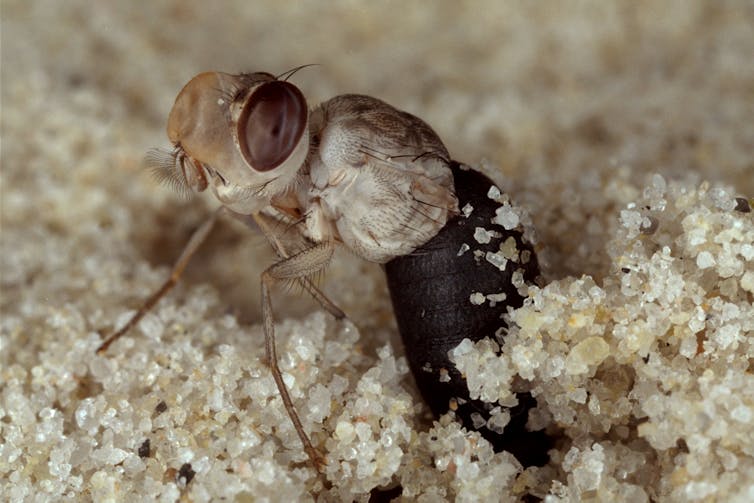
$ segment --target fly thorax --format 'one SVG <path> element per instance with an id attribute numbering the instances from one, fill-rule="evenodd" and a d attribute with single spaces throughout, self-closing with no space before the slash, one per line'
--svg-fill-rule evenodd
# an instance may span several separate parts
<path id="1" fill-rule="evenodd" d="M 337 229 L 333 224 L 333 220 L 331 210 L 323 200 L 316 198 L 309 202 L 306 214 L 306 229 L 305 233 L 308 238 L 315 242 L 335 241 L 340 239 Z"/>
<path id="2" fill-rule="evenodd" d="M 383 263 L 397 256 L 408 254 L 435 235 L 445 224 L 456 203 L 454 195 L 445 191 L 441 194 L 429 194 L 423 177 L 388 169 L 366 166 L 361 168 L 350 168 L 337 185 L 327 187 L 321 194 L 323 213 L 335 219 L 336 228 L 343 242 L 358 255 L 367 260 Z"/>

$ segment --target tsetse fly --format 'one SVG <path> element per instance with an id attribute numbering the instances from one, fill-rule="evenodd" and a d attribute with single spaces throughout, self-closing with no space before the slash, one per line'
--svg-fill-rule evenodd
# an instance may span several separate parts
<path id="1" fill-rule="evenodd" d="M 456 257 L 461 242 L 472 240 L 473 229 L 459 214 L 459 192 L 465 205 L 472 198 L 477 206 L 490 206 L 492 200 L 478 201 L 478 192 L 485 194 L 491 183 L 486 177 L 452 160 L 440 137 L 422 120 L 373 97 L 354 94 L 339 95 L 310 110 L 302 92 L 287 80 L 292 71 L 277 77 L 265 72 L 237 74 L 206 72 L 193 77 L 178 94 L 168 119 L 167 132 L 174 149 L 167 156 L 156 157 L 160 176 L 181 190 L 200 192 L 210 188 L 222 206 L 195 231 L 162 287 L 148 298 L 128 322 L 99 346 L 100 353 L 137 323 L 175 284 L 219 217 L 223 214 L 257 224 L 280 259 L 261 273 L 262 306 L 266 359 L 288 414 L 313 465 L 321 471 L 326 462 L 304 430 L 278 367 L 270 289 L 275 282 L 296 282 L 338 320 L 345 314 L 317 288 L 311 278 L 327 266 L 337 245 L 343 245 L 363 259 L 387 265 L 388 283 L 412 370 L 422 392 L 436 414 L 445 412 L 452 403 L 466 407 L 456 412 L 469 428 L 474 412 L 488 414 L 490 406 L 469 399 L 463 378 L 457 371 L 450 373 L 452 387 L 437 386 L 441 371 L 455 370 L 446 353 L 465 336 L 475 340 L 492 335 L 503 323 L 500 316 L 507 305 L 518 307 L 523 300 L 510 280 L 514 270 L 523 271 L 528 282 L 538 274 L 532 248 L 522 240 L 520 231 L 502 229 L 494 235 L 497 241 L 512 236 L 530 258 L 526 263 L 488 270 L 484 264 L 469 265 L 470 256 Z M 492 278 L 508 297 L 496 310 L 476 310 L 471 325 L 452 313 L 475 308 L 465 302 L 478 276 Z M 426 318 L 416 301 L 427 296 L 410 283 L 428 282 L 428 274 L 439 261 L 447 264 L 435 276 L 440 278 L 439 306 L 425 306 L 447 314 Z M 273 230 L 283 223 L 298 234 L 295 247 Z M 458 266 L 469 278 L 453 274 Z M 530 405 L 523 404 L 523 420 Z M 457 187 L 460 180 L 471 189 Z M 480 312 L 488 321 L 479 323 Z"/>

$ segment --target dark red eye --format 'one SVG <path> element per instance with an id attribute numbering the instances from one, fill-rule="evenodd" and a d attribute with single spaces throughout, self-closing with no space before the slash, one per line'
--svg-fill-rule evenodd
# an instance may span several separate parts
<path id="1" fill-rule="evenodd" d="M 292 84 L 282 81 L 272 81 L 261 85 L 251 94 L 238 119 L 238 140 L 243 155 L 251 166 L 258 171 L 268 171 L 277 167 L 285 161 L 295 149 L 306 129 L 308 109 L 305 99 L 300 90 Z"/>

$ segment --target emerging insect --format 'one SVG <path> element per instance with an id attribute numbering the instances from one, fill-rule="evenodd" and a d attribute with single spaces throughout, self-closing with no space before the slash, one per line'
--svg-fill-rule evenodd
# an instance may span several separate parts
<path id="1" fill-rule="evenodd" d="M 223 206 L 198 228 L 173 267 L 171 275 L 122 328 L 101 343 L 99 353 L 134 326 L 175 283 L 221 213 L 248 222 L 255 221 L 280 259 L 261 273 L 262 303 L 266 356 L 283 403 L 312 463 L 321 471 L 325 460 L 311 443 L 301 424 L 278 367 L 269 287 L 277 281 L 296 281 L 336 318 L 346 317 L 313 283 L 309 277 L 326 267 L 339 243 L 366 260 L 385 264 L 391 295 L 409 361 L 421 392 L 436 414 L 444 413 L 452 402 L 458 405 L 457 414 L 469 429 L 489 416 L 489 405 L 471 400 L 464 380 L 447 355 L 465 336 L 475 340 L 494 336 L 506 306 L 520 307 L 522 299 L 512 281 L 513 271 L 521 271 L 523 280 L 530 281 L 539 273 L 532 248 L 524 242 L 520 231 L 499 227 L 487 250 L 494 254 L 511 237 L 518 258 L 499 268 L 474 260 L 472 253 L 459 257 L 457 251 L 463 242 L 471 242 L 475 225 L 488 226 L 497 206 L 485 195 L 492 184 L 487 178 L 453 161 L 436 133 L 424 121 L 374 98 L 361 95 L 340 95 L 309 111 L 302 92 L 292 84 L 268 73 L 230 74 L 209 71 L 195 76 L 179 93 L 169 117 L 167 131 L 174 148 L 171 154 L 153 157 L 159 175 L 181 190 L 202 191 L 210 187 Z M 513 419 L 502 435 L 489 430 L 481 431 L 498 449 L 509 449 L 525 464 L 542 464 L 545 444 L 525 430 L 526 414 L 534 399 L 519 393 L 520 405 L 512 410 Z M 471 290 L 500 288 L 506 301 L 495 308 L 476 308 L 468 303 Z M 298 242 L 292 245 L 272 231 L 273 225 L 283 222 L 297 231 Z M 470 219 L 459 216 L 459 199 L 478 208 Z M 441 379 L 443 368 L 449 379 Z"/>
<path id="2" fill-rule="evenodd" d="M 262 304 L 266 356 L 281 397 L 311 462 L 320 470 L 325 461 L 313 446 L 301 424 L 278 367 L 270 291 L 271 284 L 280 281 L 298 281 L 330 314 L 343 319 L 344 314 L 312 283 L 310 276 L 326 267 L 337 244 L 342 244 L 366 260 L 381 263 L 409 254 L 436 235 L 458 210 L 448 152 L 434 131 L 423 121 L 372 97 L 360 95 L 338 95 L 310 111 L 299 88 L 266 72 L 235 75 L 207 71 L 196 76 L 179 92 L 169 116 L 167 131 L 174 148 L 171 154 L 153 159 L 163 176 L 179 189 L 201 191 L 210 187 L 223 206 L 195 231 L 162 287 L 145 301 L 128 323 L 102 343 L 97 352 L 104 352 L 110 344 L 134 326 L 159 299 L 175 285 L 190 259 L 207 236 L 222 212 L 244 221 L 254 219 L 281 260 L 261 273 Z M 281 222 L 296 225 L 301 242 L 293 249 L 272 232 L 272 225 Z"/>

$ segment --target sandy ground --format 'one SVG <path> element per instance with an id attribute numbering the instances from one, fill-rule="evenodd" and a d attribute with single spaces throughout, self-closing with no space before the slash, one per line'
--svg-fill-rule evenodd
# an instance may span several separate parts
<path id="1" fill-rule="evenodd" d="M 551 500 L 750 500 L 754 497 L 753 296 L 752 216 L 733 207 L 754 195 L 754 5 L 750 2 L 330 2 L 75 2 L 1 2 L 2 123 L 0 273 L 0 495 L 11 501 L 150 499 L 204 501 L 226 497 L 242 501 L 365 500 L 375 488 L 392 488 L 406 500 L 514 500 L 530 494 Z M 257 275 L 273 258 L 262 239 L 236 223 L 223 223 L 193 262 L 182 284 L 106 357 L 94 356 L 95 347 L 160 283 L 190 235 L 217 203 L 210 198 L 183 199 L 153 181 L 141 166 L 146 150 L 167 145 L 164 124 L 176 93 L 195 73 L 208 70 L 281 72 L 305 63 L 318 63 L 293 78 L 312 104 L 347 91 L 375 95 L 428 121 L 456 157 L 487 172 L 530 213 L 537 232 L 546 287 L 533 293 L 538 311 L 522 311 L 510 343 L 529 350 L 532 364 L 508 363 L 540 392 L 541 421 L 560 427 L 563 439 L 547 468 L 523 471 L 506 453 L 493 454 L 478 437 L 447 420 L 433 426 L 408 374 L 380 268 L 340 252 L 322 285 L 359 328 L 334 323 L 305 297 L 278 293 L 276 303 L 283 366 L 307 428 L 330 462 L 323 478 L 308 466 L 263 362 Z M 652 291 L 660 261 L 676 274 L 651 299 L 631 297 L 630 290 Z M 686 300 L 662 302 L 676 285 L 699 286 Z M 641 238 L 645 218 L 659 223 L 664 233 Z M 563 376 L 546 366 L 564 354 Z M 642 278 L 621 279 L 621 267 L 637 272 Z M 576 301 L 590 298 L 597 316 Z M 645 326 L 638 335 L 615 329 Z M 702 326 L 691 323 L 699 306 Z M 585 330 L 568 331 L 584 319 Z M 694 244 L 698 229 L 709 231 Z"/>

